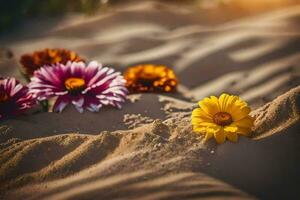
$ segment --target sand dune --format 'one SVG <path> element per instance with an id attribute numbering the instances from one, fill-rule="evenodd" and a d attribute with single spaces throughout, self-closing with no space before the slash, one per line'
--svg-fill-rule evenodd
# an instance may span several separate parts
<path id="1" fill-rule="evenodd" d="M 238 197 L 242 199 L 251 198 L 244 193 L 218 180 L 211 178 L 204 174 L 191 172 L 196 163 L 201 163 L 194 154 L 205 149 L 194 134 L 184 135 L 190 133 L 189 126 L 178 133 L 178 126 L 171 129 L 171 125 L 164 125 L 159 119 L 151 124 L 147 124 L 135 129 L 127 131 L 103 132 L 96 136 L 77 134 L 58 135 L 40 139 L 35 139 L 18 143 L 1 152 L 2 159 L 6 161 L 1 168 L 1 175 L 2 189 L 13 188 L 28 185 L 16 192 L 14 191 L 5 198 L 52 199 L 82 199 L 94 197 L 112 199 L 120 197 L 127 199 L 136 198 L 154 199 L 171 198 L 179 199 L 195 195 L 201 197 Z M 184 120 L 182 126 L 186 126 L 188 121 Z M 63 179 L 70 174 L 75 175 Z M 44 182 L 37 185 L 31 184 Z M 46 181 L 55 179 L 55 181 Z"/>
<path id="2" fill-rule="evenodd" d="M 257 139 L 263 138 L 285 129 L 286 128 L 291 126 L 296 123 L 299 123 L 300 118 L 300 109 L 299 111 L 300 105 L 300 85 L 287 93 L 275 99 L 273 103 L 269 103 L 263 106 L 252 113 L 256 119 L 255 123 L 256 123 L 254 131 Z"/>
<path id="3" fill-rule="evenodd" d="M 254 136 L 263 142 L 256 142 L 241 137 L 239 145 L 224 144 L 219 147 L 212 142 L 205 144 L 201 143 L 202 137 L 191 131 L 189 104 L 169 97 L 161 97 L 162 104 L 155 104 L 166 112 L 171 117 L 164 120 L 155 120 L 151 123 L 137 123 L 135 128 L 128 130 L 105 131 L 95 135 L 76 133 L 56 134 L 52 136 L 25 140 L 21 138 L 1 150 L 0 159 L 2 164 L 0 168 L 1 192 L 11 189 L 4 197 L 10 199 L 87 199 L 91 198 L 116 199 L 161 199 L 218 198 L 227 199 L 237 198 L 244 199 L 253 198 L 246 193 L 258 195 L 253 182 L 246 179 L 253 178 L 253 173 L 262 174 L 257 177 L 263 177 L 263 173 L 272 174 L 273 183 L 277 184 L 276 171 L 266 171 L 271 163 L 266 163 L 255 153 L 266 154 L 261 148 L 275 153 L 283 149 L 296 148 L 292 145 L 274 146 L 274 137 L 277 133 L 281 137 L 292 137 L 296 134 L 293 127 L 299 123 L 299 99 L 300 91 L 298 87 L 253 112 L 257 119 Z M 222 174 L 231 168 L 239 171 L 245 168 L 236 160 L 223 163 L 219 160 L 230 159 L 253 159 L 254 155 L 258 163 L 265 166 L 260 169 L 247 169 L 247 174 L 238 176 L 227 174 L 227 178 Z M 270 187 L 270 191 L 265 191 L 264 197 L 272 194 L 270 182 L 264 181 L 256 184 Z M 250 154 L 243 151 L 244 145 L 249 146 L 255 145 Z M 151 95 L 146 95 L 137 101 L 144 105 L 145 99 L 151 99 Z M 170 109 L 183 109 L 180 111 L 173 111 L 173 117 Z M 50 124 L 56 121 L 51 122 L 47 116 L 43 116 Z M 291 185 L 282 186 L 283 191 Z M 230 152 L 233 147 L 236 153 Z M 104 124 L 100 119 L 97 123 Z M 142 117 L 132 119 L 136 121 Z M 173 107 L 167 106 L 169 102 Z M 12 131 L 12 137 L 16 137 Z M 289 162 L 299 162 L 293 160 Z M 248 184 L 248 188 L 243 187 Z M 236 188 L 242 188 L 242 191 Z"/>

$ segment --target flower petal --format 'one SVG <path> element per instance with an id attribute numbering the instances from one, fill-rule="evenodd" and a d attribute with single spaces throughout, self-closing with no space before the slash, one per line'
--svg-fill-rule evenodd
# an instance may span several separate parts
<path id="1" fill-rule="evenodd" d="M 238 127 L 236 126 L 235 126 L 229 125 L 231 126 L 226 126 L 224 127 L 224 131 L 229 132 L 237 132 L 238 131 Z"/>
<path id="2" fill-rule="evenodd" d="M 252 127 L 254 122 L 254 119 L 252 117 L 248 116 L 240 120 L 234 122 L 233 124 L 239 127 L 248 128 Z"/>
<path id="3" fill-rule="evenodd" d="M 226 137 L 224 131 L 222 127 L 218 132 L 214 133 L 214 136 L 217 142 L 217 143 L 221 144 L 224 143 Z"/>
<path id="4" fill-rule="evenodd" d="M 213 137 L 214 133 L 212 132 L 207 132 L 204 138 L 204 141 L 208 141 L 209 139 Z"/>
<path id="5" fill-rule="evenodd" d="M 1 100 L 0 107 L 0 119 L 7 117 L 16 115 L 22 112 L 27 109 L 31 108 L 36 102 L 35 96 L 29 92 L 28 88 L 22 84 L 14 78 L 0 78 L 0 96 Z"/>
<path id="6" fill-rule="evenodd" d="M 250 107 L 246 106 L 242 107 L 237 107 L 232 109 L 233 111 L 231 113 L 233 120 L 233 121 L 237 121 L 242 119 L 248 116 L 251 111 Z"/>
<path id="7" fill-rule="evenodd" d="M 58 97 L 53 107 L 53 111 L 56 112 L 62 112 L 65 107 L 69 104 L 69 102 L 68 98 L 64 96 L 59 96 L 61 97 Z"/>
<path id="8" fill-rule="evenodd" d="M 205 98 L 201 101 L 199 103 L 200 108 L 211 118 L 218 112 L 220 111 L 219 109 L 219 105 L 216 97 L 212 96 L 210 97 L 212 98 Z"/>
<path id="9" fill-rule="evenodd" d="M 237 133 L 235 132 L 226 132 L 225 130 L 226 137 L 227 139 L 233 142 L 237 142 L 238 138 Z"/>
<path id="10" fill-rule="evenodd" d="M 193 110 L 192 113 L 192 121 L 193 123 L 208 122 L 213 122 L 212 118 L 208 115 L 200 108 L 197 108 Z"/>
<path id="11" fill-rule="evenodd" d="M 238 127 L 238 132 L 237 130 L 238 134 L 240 134 L 246 136 L 248 136 L 251 132 L 251 128 Z"/>
<path id="12" fill-rule="evenodd" d="M 226 110 L 227 102 L 230 97 L 230 95 L 223 93 L 219 98 L 220 111 L 225 112 Z"/>
<path id="13" fill-rule="evenodd" d="M 239 98 L 239 97 L 232 95 L 230 95 L 227 100 L 226 104 L 224 108 L 224 112 L 231 113 L 232 113 L 232 108 L 234 107 L 235 103 Z"/>

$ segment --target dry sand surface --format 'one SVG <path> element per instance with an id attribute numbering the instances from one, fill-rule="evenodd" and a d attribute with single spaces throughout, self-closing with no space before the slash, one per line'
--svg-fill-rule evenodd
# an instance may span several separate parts
<path id="1" fill-rule="evenodd" d="M 45 113 L 28 116 L 19 119 L 23 124 L 19 127 L 15 126 L 15 121 L 5 121 L 6 130 L 5 134 L 6 140 L 2 142 L 1 151 L 1 166 L 0 170 L 1 192 L 8 191 L 5 195 L 5 199 L 119 199 L 233 199 L 250 199 L 255 197 L 272 198 L 294 197 L 299 194 L 296 185 L 300 180 L 298 168 L 299 164 L 299 153 L 300 148 L 297 142 L 300 137 L 297 132 L 299 129 L 300 87 L 297 87 L 264 106 L 253 112 L 257 119 L 253 136 L 265 136 L 260 139 L 240 138 L 239 143 L 235 144 L 228 142 L 217 147 L 214 142 L 203 144 L 201 136 L 192 132 L 190 122 L 190 103 L 181 101 L 167 97 L 160 96 L 160 103 L 153 104 L 151 110 L 161 110 L 165 114 L 166 120 L 154 119 L 148 115 L 127 113 L 127 109 L 116 111 L 123 120 L 118 121 L 101 119 L 102 113 L 96 114 L 86 112 L 84 116 L 85 120 L 81 128 L 95 123 L 97 129 L 103 130 L 99 127 L 119 123 L 125 126 L 132 125 L 133 129 L 123 130 L 105 131 L 91 134 L 70 133 L 67 128 L 56 133 L 49 134 L 49 130 L 42 130 L 41 127 L 26 132 L 33 120 L 37 125 L 46 120 L 50 130 L 53 124 L 61 123 L 55 118 L 50 118 L 56 113 Z M 130 109 L 136 111 L 140 109 L 139 104 L 149 106 L 145 103 L 157 96 L 155 94 L 142 95 L 135 103 L 128 102 Z M 67 122 L 73 113 L 72 109 L 61 114 L 63 122 Z M 37 139 L 37 131 L 42 132 Z"/>

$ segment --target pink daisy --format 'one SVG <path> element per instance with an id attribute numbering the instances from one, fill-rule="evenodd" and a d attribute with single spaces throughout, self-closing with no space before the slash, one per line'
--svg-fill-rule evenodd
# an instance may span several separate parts
<path id="1" fill-rule="evenodd" d="M 28 92 L 28 88 L 19 83 L 20 82 L 13 78 L 0 78 L 0 119 L 6 118 L 7 117 L 16 115 L 27 109 L 31 108 L 35 103 L 35 100 L 32 95 Z"/>
<path id="2" fill-rule="evenodd" d="M 127 90 L 125 87 L 125 82 L 126 82 L 120 72 L 116 72 L 111 68 L 103 67 L 95 61 L 88 63 L 80 62 L 68 62 L 66 65 L 62 64 L 57 64 L 50 66 L 46 66 L 35 71 L 30 84 L 29 83 L 30 92 L 40 100 L 44 100 L 53 97 L 57 97 L 53 110 L 59 113 L 71 102 L 80 113 L 85 109 L 96 112 L 104 105 L 112 105 L 121 108 L 121 104 L 125 101 Z"/>

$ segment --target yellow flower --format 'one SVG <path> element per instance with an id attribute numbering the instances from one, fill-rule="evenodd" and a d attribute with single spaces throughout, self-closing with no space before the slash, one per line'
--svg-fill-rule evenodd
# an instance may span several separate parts
<path id="1" fill-rule="evenodd" d="M 200 108 L 194 109 L 192 113 L 192 119 L 193 131 L 205 134 L 205 141 L 209 139 L 214 136 L 214 137 L 219 144 L 224 142 L 226 138 L 231 141 L 236 142 L 238 138 L 238 134 L 246 136 L 250 133 L 253 125 L 254 120 L 249 114 L 251 110 L 245 101 L 241 100 L 238 96 L 223 94 L 218 98 L 212 95 L 210 98 L 205 98 L 201 101 L 198 102 Z"/>

